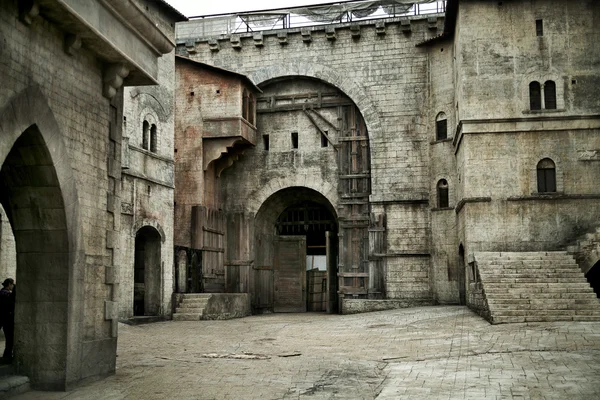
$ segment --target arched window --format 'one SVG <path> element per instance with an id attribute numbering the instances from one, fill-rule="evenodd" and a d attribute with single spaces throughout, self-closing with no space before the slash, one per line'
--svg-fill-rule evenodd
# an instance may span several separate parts
<path id="1" fill-rule="evenodd" d="M 449 193 L 448 184 L 446 180 L 447 179 L 441 179 L 437 184 L 438 209 L 439 208 L 445 208 L 449 207 Z"/>
<path id="2" fill-rule="evenodd" d="M 157 152 L 157 128 L 155 124 L 152 124 L 150 131 L 150 151 L 153 152 Z"/>
<path id="3" fill-rule="evenodd" d="M 142 148 L 146 150 L 148 150 L 149 140 L 149 133 L 150 127 L 149 123 L 145 120 L 143 122 L 143 129 L 142 144 Z"/>
<path id="4" fill-rule="evenodd" d="M 437 141 L 447 139 L 447 121 L 445 113 L 441 112 L 437 115 L 436 120 L 436 139 Z"/>
<path id="5" fill-rule="evenodd" d="M 540 161 L 537 166 L 537 173 L 538 193 L 549 193 L 556 192 L 556 171 L 555 164 L 550 158 L 545 158 Z"/>
<path id="6" fill-rule="evenodd" d="M 541 86 L 539 82 L 535 81 L 534 81 L 529 84 L 530 109 L 533 110 L 541 110 Z"/>
<path id="7" fill-rule="evenodd" d="M 545 109 L 555 109 L 557 108 L 556 101 L 556 85 L 554 81 L 548 81 L 544 82 L 544 99 Z"/>

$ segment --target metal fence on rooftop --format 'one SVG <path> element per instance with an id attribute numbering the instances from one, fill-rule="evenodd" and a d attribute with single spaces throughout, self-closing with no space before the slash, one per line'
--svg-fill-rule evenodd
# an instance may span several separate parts
<path id="1" fill-rule="evenodd" d="M 264 31 L 297 28 L 391 18 L 444 13 L 446 9 L 446 1 L 416 0 L 408 2 L 403 0 L 389 1 L 378 1 L 342 2 L 296 8 L 267 10 L 230 14 L 220 14 L 194 17 L 190 17 L 190 21 L 176 24 L 176 35 L 178 40 L 188 40 L 206 37 Z"/>

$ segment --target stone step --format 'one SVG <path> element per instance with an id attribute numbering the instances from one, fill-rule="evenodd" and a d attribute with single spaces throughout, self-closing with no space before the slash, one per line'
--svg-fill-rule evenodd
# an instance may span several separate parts
<path id="1" fill-rule="evenodd" d="M 201 314 L 197 313 L 176 313 L 174 314 L 173 315 L 173 321 L 199 321 L 201 317 Z"/>
<path id="2" fill-rule="evenodd" d="M 531 278 L 544 279 L 542 278 L 559 279 L 563 278 L 568 279 L 573 279 L 575 278 L 581 280 L 585 278 L 583 274 L 580 270 L 572 270 L 564 272 L 527 272 L 515 270 L 509 270 L 506 272 L 496 272 L 492 273 L 488 271 L 484 273 L 478 273 L 481 277 L 489 279 L 494 279 L 503 278 L 508 279 Z"/>
<path id="3" fill-rule="evenodd" d="M 525 292 L 515 297 L 515 294 L 507 293 L 497 293 L 493 295 L 495 300 L 509 299 L 513 299 L 517 300 L 522 299 L 592 299 L 596 298 L 595 294 L 589 292 L 585 293 L 533 293 Z M 488 303 L 489 301 L 492 299 L 488 299 Z"/>
<path id="4" fill-rule="evenodd" d="M 180 304 L 202 304 L 204 305 L 208 303 L 209 299 L 201 299 L 194 298 L 190 299 L 183 299 Z"/>
<path id="5" fill-rule="evenodd" d="M 210 293 L 185 293 L 187 294 L 183 294 L 183 299 L 202 299 L 200 298 L 207 299 L 208 299 L 214 294 Z"/>
<path id="6" fill-rule="evenodd" d="M 576 315 L 586 316 L 591 317 L 596 317 L 600 318 L 600 310 L 579 309 L 575 310 L 562 310 L 564 309 L 556 310 L 529 310 L 507 309 L 502 309 L 496 311 L 492 313 L 494 317 L 515 317 L 522 316 L 526 317 L 537 316 L 559 316 L 572 317 Z"/>
<path id="7" fill-rule="evenodd" d="M 556 311 L 559 310 L 586 310 L 599 311 L 600 307 L 598 304 L 584 303 L 586 304 L 566 303 L 558 303 L 551 302 L 544 304 L 531 304 L 527 303 L 519 304 L 512 303 L 508 304 L 495 303 L 489 305 L 491 311 L 496 315 L 500 314 L 505 310 L 514 310 L 534 312 Z"/>
<path id="8" fill-rule="evenodd" d="M 0 399 L 4 399 L 24 393 L 30 390 L 29 378 L 25 376 L 11 375 L 0 376 Z"/>
<path id="9" fill-rule="evenodd" d="M 583 276 L 578 277 L 562 277 L 558 278 L 538 277 L 520 277 L 516 278 L 506 277 L 488 277 L 486 283 L 490 284 L 513 283 L 535 284 L 540 283 L 554 283 L 558 284 L 569 283 L 582 283 Z"/>
<path id="10" fill-rule="evenodd" d="M 509 276 L 512 274 L 529 274 L 537 276 L 545 276 L 549 274 L 559 274 L 563 273 L 568 274 L 577 274 L 581 276 L 582 274 L 581 270 L 578 265 L 576 265 L 566 268 L 547 268 L 543 269 L 537 268 L 529 268 L 525 266 L 521 267 L 508 267 L 493 269 L 489 268 L 481 269 L 479 271 L 481 275 L 489 276 L 498 275 Z"/>
<path id="11" fill-rule="evenodd" d="M 177 314 L 182 313 L 186 313 L 203 314 L 204 310 L 204 308 L 200 307 L 192 307 L 180 305 L 181 306 L 176 308 L 176 312 Z"/>
<path id="12" fill-rule="evenodd" d="M 549 263 L 542 261 L 505 261 L 497 260 L 499 261 L 494 261 L 482 263 L 483 262 L 477 262 L 480 268 L 483 266 L 485 270 L 503 269 L 510 268 L 518 268 L 541 269 L 564 268 L 569 269 L 573 268 L 578 267 L 574 259 L 569 262 L 553 262 Z"/>

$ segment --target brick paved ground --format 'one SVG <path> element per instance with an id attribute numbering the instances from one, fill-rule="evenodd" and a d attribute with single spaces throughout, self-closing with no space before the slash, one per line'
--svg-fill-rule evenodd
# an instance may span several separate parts
<path id="1" fill-rule="evenodd" d="M 92 382 L 69 393 L 30 392 L 16 399 L 186 399 L 359 399 L 592 399 L 600 399 L 600 323 L 535 323 L 492 326 L 465 307 L 425 307 L 346 316 L 317 314 L 273 314 L 226 321 L 168 322 L 134 326 L 120 325 L 117 374 L 100 381 Z"/>

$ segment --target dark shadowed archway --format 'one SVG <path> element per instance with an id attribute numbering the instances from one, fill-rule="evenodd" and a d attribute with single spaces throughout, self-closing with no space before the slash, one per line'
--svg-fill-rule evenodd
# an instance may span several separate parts
<path id="1" fill-rule="evenodd" d="M 15 238 L 17 257 L 17 269 L 16 278 L 17 288 L 15 316 L 15 366 L 18 371 L 30 377 L 34 385 L 58 389 L 67 377 L 66 363 L 68 342 L 69 296 L 69 241 L 63 195 L 53 162 L 45 142 L 36 126 L 31 126 L 19 137 L 6 157 L 0 171 L 0 200 L 8 216 Z"/>
<path id="2" fill-rule="evenodd" d="M 153 227 L 149 226 L 145 226 L 137 231 L 135 241 L 134 280 L 134 316 L 155 316 L 160 314 L 161 295 L 160 291 L 161 285 L 161 234 Z"/>

